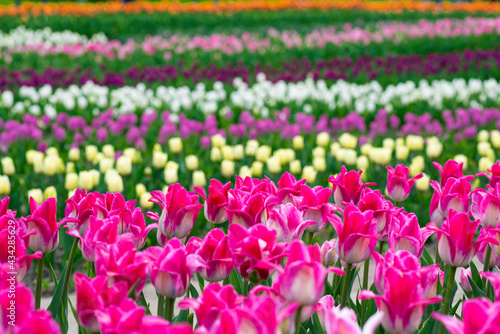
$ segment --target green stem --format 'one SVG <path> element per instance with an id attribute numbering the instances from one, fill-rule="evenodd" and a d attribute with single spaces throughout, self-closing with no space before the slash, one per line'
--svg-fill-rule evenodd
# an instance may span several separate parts
<path id="1" fill-rule="evenodd" d="M 172 322 L 174 311 L 175 298 L 165 298 L 166 302 L 165 319 L 170 322 Z"/>
<path id="2" fill-rule="evenodd" d="M 441 261 L 438 248 L 438 244 L 436 243 L 435 261 L 436 264 L 440 265 L 441 268 Z"/>
<path id="3" fill-rule="evenodd" d="M 346 267 L 345 274 L 342 280 L 342 291 L 341 308 L 345 307 L 346 305 L 349 292 L 349 284 L 351 271 L 352 265 L 351 263 L 347 263 Z"/>
<path id="4" fill-rule="evenodd" d="M 248 296 L 248 287 L 249 281 L 246 279 L 244 279 L 243 294 L 244 296 Z"/>
<path id="5" fill-rule="evenodd" d="M 313 237 L 314 233 L 312 232 L 308 232 L 308 240 L 307 244 L 310 245 L 312 245 Z"/>
<path id="6" fill-rule="evenodd" d="M 300 321 L 302 309 L 302 306 L 301 306 L 295 311 L 297 312 L 295 318 L 295 333 L 299 333 L 300 331 L 300 326 L 301 322 Z"/>
<path id="7" fill-rule="evenodd" d="M 363 281 L 363 285 L 362 286 L 363 290 L 367 290 L 368 286 L 368 281 L 370 262 L 370 258 L 369 258 L 365 260 L 364 265 Z M 366 300 L 364 300 L 362 301 L 361 318 L 361 322 L 363 325 L 365 321 L 366 311 Z"/>
<path id="8" fill-rule="evenodd" d="M 487 244 L 486 253 L 484 262 L 483 271 L 484 272 L 488 272 L 490 268 L 489 267 L 491 256 L 491 251 L 492 251 L 490 246 L 488 242 Z M 483 277 L 482 279 L 483 283 L 483 287 L 486 283 L 486 278 Z"/>
<path id="9" fill-rule="evenodd" d="M 381 255 L 383 255 L 384 243 L 384 241 L 380 240 L 379 242 L 379 246 L 378 251 Z"/>
<path id="10" fill-rule="evenodd" d="M 43 277 L 44 259 L 44 255 L 46 254 L 42 254 L 42 256 L 38 261 L 38 270 L 37 274 L 36 291 L 35 297 L 36 301 L 36 309 L 40 309 L 41 299 L 41 290 Z"/>
<path id="11" fill-rule="evenodd" d="M 160 295 L 159 294 L 158 299 L 157 314 L 159 317 L 163 317 L 163 311 L 165 302 L 164 300 L 164 296 Z"/>
<path id="12" fill-rule="evenodd" d="M 332 291 L 335 293 L 338 283 L 341 278 L 341 276 L 339 275 L 333 275 Z M 335 267 L 341 268 L 341 263 L 340 259 L 338 259 L 335 265 Z"/>
<path id="13" fill-rule="evenodd" d="M 450 266 L 449 269 L 449 274 L 447 282 L 445 298 L 443 304 L 443 309 L 442 314 L 444 315 L 448 315 L 450 307 L 451 301 L 451 297 L 454 283 L 455 279 L 455 275 L 457 268 L 457 267 Z M 439 333 L 441 334 L 444 333 L 445 328 L 444 325 L 441 325 Z"/>
<path id="14" fill-rule="evenodd" d="M 63 283 L 63 287 L 62 291 L 63 295 L 62 297 L 63 305 L 63 313 L 64 315 L 68 306 L 67 297 L 68 299 L 68 289 L 69 279 L 71 275 L 71 270 L 77 247 L 78 247 L 78 240 L 79 239 L 75 238 L 71 249 L 67 264 L 66 271 Z"/>

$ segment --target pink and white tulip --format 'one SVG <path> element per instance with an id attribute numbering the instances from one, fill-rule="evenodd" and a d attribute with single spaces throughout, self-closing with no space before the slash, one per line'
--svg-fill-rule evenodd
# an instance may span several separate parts
<path id="1" fill-rule="evenodd" d="M 49 198 L 39 205 L 37 203 L 31 196 L 30 199 L 30 206 L 31 214 L 26 218 L 27 230 L 28 233 L 37 232 L 29 237 L 29 248 L 36 252 L 36 251 L 40 251 L 43 253 L 49 253 L 55 250 L 59 243 L 59 234 L 58 229 L 63 223 L 61 222 L 57 223 L 57 206 L 55 198 Z"/>
<path id="2" fill-rule="evenodd" d="M 412 213 L 400 212 L 399 215 L 393 217 L 391 228 L 389 235 L 389 247 L 395 251 L 402 250 L 406 250 L 410 252 L 414 255 L 419 258 L 422 256 L 424 246 L 427 239 L 435 232 L 425 227 L 421 228 L 418 222 L 416 215 Z"/>
<path id="3" fill-rule="evenodd" d="M 316 224 L 316 222 L 312 220 L 304 220 L 304 214 L 300 211 L 292 204 L 288 203 L 288 204 L 279 206 L 278 209 L 273 209 L 269 210 L 269 217 L 265 225 L 269 228 L 277 231 L 277 242 L 290 242 L 301 239 L 304 232 L 307 227 Z"/>
<path id="4" fill-rule="evenodd" d="M 494 228 L 499 224 L 500 220 L 500 183 L 496 187 L 489 192 L 483 189 L 479 188 L 473 191 L 471 194 L 472 203 L 471 208 L 471 213 L 474 218 L 480 220 L 482 226 L 486 227 L 491 226 Z"/>
<path id="5" fill-rule="evenodd" d="M 341 172 L 336 176 L 331 176 L 328 180 L 333 186 L 333 193 L 335 204 L 339 206 L 343 206 L 343 203 L 351 203 L 357 205 L 360 199 L 362 190 L 365 186 L 369 186 L 376 185 L 375 183 L 363 183 L 361 180 L 361 175 L 362 171 L 357 172 L 353 170 L 348 172 L 345 166 L 342 166 Z"/>
<path id="6" fill-rule="evenodd" d="M 409 195 L 412 188 L 417 180 L 423 177 L 422 172 L 413 178 L 409 178 L 409 168 L 401 164 L 397 165 L 395 169 L 389 166 L 386 167 L 388 171 L 387 188 L 389 196 L 393 201 L 397 202 L 401 202 L 407 199 Z"/>
<path id="7" fill-rule="evenodd" d="M 204 213 L 205 217 L 210 223 L 215 224 L 220 224 L 225 222 L 228 218 L 225 209 L 228 203 L 228 192 L 232 183 L 229 182 L 223 185 L 221 182 L 215 179 L 212 179 L 208 188 L 208 197 L 203 187 L 195 187 L 193 188 L 196 193 L 205 200 L 204 205 Z"/>
<path id="8" fill-rule="evenodd" d="M 295 197 L 295 206 L 304 213 L 302 218 L 307 221 L 313 221 L 316 223 L 308 226 L 307 225 L 306 231 L 313 233 L 319 232 L 324 229 L 328 222 L 340 221 L 340 218 L 334 213 L 337 211 L 337 207 L 331 203 L 328 202 L 332 194 L 332 190 L 328 188 L 324 188 L 319 186 L 311 188 L 306 185 L 301 185 L 301 197 Z"/>

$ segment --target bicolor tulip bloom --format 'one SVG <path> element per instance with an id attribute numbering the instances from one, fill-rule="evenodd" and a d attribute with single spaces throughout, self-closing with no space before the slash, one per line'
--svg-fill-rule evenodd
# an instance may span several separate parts
<path id="1" fill-rule="evenodd" d="M 129 228 L 126 232 L 132 235 L 132 239 L 137 249 L 143 248 L 146 243 L 148 234 L 153 228 L 158 228 L 158 224 L 154 223 L 146 225 L 144 216 L 142 210 L 139 208 L 135 208 L 132 212 Z"/>
<path id="2" fill-rule="evenodd" d="M 226 210 L 230 225 L 231 224 L 238 224 L 243 226 L 249 228 L 257 224 L 262 224 L 266 222 L 267 218 L 267 208 L 273 207 L 277 202 L 269 204 L 264 193 L 258 192 L 253 195 L 245 191 L 234 189 L 229 191 L 229 201 Z M 275 196 L 275 199 L 279 201 Z"/>
<path id="3" fill-rule="evenodd" d="M 30 205 L 31 215 L 26 218 L 27 230 L 28 233 L 37 232 L 29 237 L 29 248 L 36 252 L 36 251 L 40 251 L 43 253 L 49 253 L 55 250 L 59 243 L 59 234 L 58 229 L 63 223 L 61 222 L 57 223 L 57 206 L 55 198 L 49 198 L 39 205 L 37 203 L 31 196 L 30 199 Z"/>
<path id="4" fill-rule="evenodd" d="M 319 245 L 307 246 L 301 241 L 294 241 L 289 245 L 288 252 L 288 259 L 284 271 L 279 274 L 275 282 L 279 286 L 281 294 L 288 302 L 296 302 L 303 306 L 310 306 L 316 304 L 323 295 L 325 287 L 324 283 L 329 270 L 339 275 L 343 275 L 345 273 L 339 268 L 326 269 L 321 262 L 321 255 Z"/>
<path id="5" fill-rule="evenodd" d="M 293 175 L 286 171 L 281 177 L 278 183 L 278 190 L 276 196 L 281 200 L 282 204 L 293 203 L 293 197 L 300 196 L 301 192 L 301 186 L 306 183 L 306 179 L 304 179 L 297 181 Z"/>
<path id="6" fill-rule="evenodd" d="M 198 268 L 198 273 L 206 280 L 212 282 L 218 282 L 224 280 L 231 272 L 234 266 L 231 253 L 228 244 L 228 237 L 221 229 L 211 229 L 203 239 L 191 237 L 186 247 L 188 253 L 198 254 L 206 263 L 207 267 L 203 266 Z"/>
<path id="7" fill-rule="evenodd" d="M 306 185 L 301 185 L 301 197 L 295 197 L 295 206 L 303 212 L 303 219 L 307 221 L 313 221 L 316 223 L 306 227 L 307 232 L 315 233 L 323 230 L 328 222 L 339 221 L 340 223 L 340 218 L 334 213 L 337 211 L 337 207 L 331 203 L 328 202 L 332 194 L 332 190 L 328 188 L 324 188 L 320 186 L 312 188 Z"/>
<path id="8" fill-rule="evenodd" d="M 460 283 L 462 287 L 462 289 L 466 292 L 471 292 L 472 290 L 472 288 L 469 279 L 473 279 L 472 278 L 471 268 L 462 268 L 461 272 L 460 273 Z"/>
<path id="9" fill-rule="evenodd" d="M 208 188 L 208 197 L 204 188 L 198 186 L 193 188 L 196 193 L 205 200 L 204 205 L 204 213 L 205 217 L 210 223 L 215 224 L 220 224 L 225 222 L 228 218 L 225 209 L 228 203 L 228 192 L 230 189 L 231 183 L 229 182 L 223 185 L 221 182 L 215 179 L 212 179 Z"/>
<path id="10" fill-rule="evenodd" d="M 336 176 L 331 176 L 328 180 L 333 186 L 333 193 L 335 204 L 339 206 L 343 206 L 343 203 L 351 203 L 357 205 L 359 202 L 363 188 L 367 186 L 377 185 L 374 183 L 363 183 L 361 180 L 361 175 L 362 171 L 357 172 L 353 170 L 348 172 L 345 166 L 342 166 L 341 172 Z"/>
<path id="11" fill-rule="evenodd" d="M 435 191 L 431 199 L 429 209 L 429 213 L 430 221 L 435 223 L 438 227 L 441 227 L 443 222 L 445 218 L 441 212 L 439 208 L 440 196 L 440 192 Z"/>
<path id="12" fill-rule="evenodd" d="M 74 195 L 66 201 L 65 214 L 65 218 L 61 222 L 66 223 L 65 227 L 71 230 L 77 230 L 80 235 L 84 235 L 84 233 L 89 224 L 90 217 L 95 215 L 94 210 L 94 205 L 96 201 L 96 196 L 97 192 L 91 193 L 87 193 L 87 190 L 76 189 Z"/>
<path id="13" fill-rule="evenodd" d="M 266 177 L 265 179 L 260 179 L 247 177 L 243 178 L 239 176 L 236 176 L 235 185 L 234 189 L 243 191 L 251 194 L 262 193 L 266 194 L 265 198 L 269 195 L 276 195 L 278 190 L 275 184 L 271 180 Z"/>
<path id="14" fill-rule="evenodd" d="M 458 212 L 469 213 L 470 203 L 471 184 L 468 177 L 463 177 L 458 179 L 449 177 L 443 189 L 435 180 L 430 181 L 431 186 L 435 191 L 436 200 L 439 197 L 439 203 L 438 208 L 441 214 L 446 219 L 450 210 L 453 210 Z"/>
<path id="15" fill-rule="evenodd" d="M 389 233 L 389 247 L 397 251 L 400 250 L 406 250 L 410 252 L 414 255 L 419 258 L 422 256 L 424 246 L 427 239 L 435 232 L 425 227 L 421 228 L 418 222 L 416 215 L 412 213 L 400 212 L 399 215 L 393 217 L 392 222 L 391 229 Z"/>
<path id="16" fill-rule="evenodd" d="M 255 225 L 249 229 L 237 224 L 229 224 L 229 247 L 231 251 L 235 268 L 244 278 L 256 283 L 268 279 L 274 270 L 278 269 L 282 258 L 285 254 L 284 252 L 285 244 L 281 243 L 276 243 L 276 230 L 271 230 L 261 224 Z"/>
<path id="17" fill-rule="evenodd" d="M 332 239 L 324 242 L 320 249 L 321 255 L 321 261 L 324 266 L 328 268 L 332 266 L 337 262 L 338 258 L 336 243 L 337 243 L 336 239 Z"/>
<path id="18" fill-rule="evenodd" d="M 338 255 L 344 261 L 352 264 L 361 262 L 370 257 L 376 246 L 378 236 L 377 229 L 377 222 L 373 218 L 373 211 L 369 210 L 362 213 L 357 207 L 349 203 L 344 211 L 344 222 L 334 220 L 332 223 L 338 235 L 337 243 Z"/>
<path id="19" fill-rule="evenodd" d="M 383 328 L 390 333 L 412 333 L 416 331 L 420 325 L 427 305 L 441 301 L 441 296 L 426 299 L 423 288 L 420 283 L 420 278 L 415 271 L 406 273 L 394 268 L 388 267 L 385 272 L 384 285 L 384 292 L 380 295 L 375 295 L 372 291 L 364 290 L 359 294 L 359 300 L 374 298 L 378 309 L 383 312 L 382 323 Z"/>
<path id="20" fill-rule="evenodd" d="M 96 202 L 92 205 L 96 216 L 101 219 L 107 218 L 111 216 L 119 216 L 118 234 L 122 234 L 129 231 L 132 214 L 135 209 L 135 200 L 126 201 L 121 193 L 112 193 L 100 194 L 95 191 L 96 197 Z"/>
<path id="21" fill-rule="evenodd" d="M 189 287 L 192 274 L 201 267 L 208 267 L 199 255 L 193 254 L 189 254 L 184 246 L 179 239 L 174 238 L 167 241 L 163 248 L 156 246 L 147 248 L 144 252 L 146 257 L 149 259 L 148 266 L 148 270 L 152 283 L 159 294 L 165 297 L 173 299 L 184 295 Z"/>
<path id="22" fill-rule="evenodd" d="M 149 211 L 147 215 L 154 220 L 158 221 L 158 227 L 161 233 L 167 237 L 167 239 L 174 238 L 182 239 L 188 236 L 192 230 L 200 210 L 203 205 L 198 202 L 198 196 L 192 192 L 189 192 L 178 183 L 169 186 L 166 195 L 161 191 L 151 191 L 152 198 L 149 200 L 160 205 L 162 211 L 160 217 L 155 213 Z"/>
<path id="23" fill-rule="evenodd" d="M 307 227 L 316 224 L 316 222 L 312 220 L 304 220 L 304 214 L 289 202 L 288 204 L 279 206 L 278 209 L 269 209 L 269 217 L 266 223 L 266 227 L 277 231 L 277 242 L 289 242 L 301 239 L 304 232 Z"/>
<path id="24" fill-rule="evenodd" d="M 428 223 L 427 228 L 438 234 L 438 252 L 443 262 L 448 265 L 455 267 L 464 267 L 470 264 L 473 257 L 476 253 L 478 246 L 483 242 L 487 242 L 498 243 L 495 239 L 487 235 L 474 242 L 474 236 L 480 222 L 479 220 L 471 221 L 468 213 L 460 213 L 450 209 L 447 219 L 439 229 L 434 223 Z"/>
<path id="25" fill-rule="evenodd" d="M 411 190 L 415 183 L 415 181 L 423 177 L 422 172 L 413 178 L 409 178 L 409 168 L 401 164 L 397 165 L 395 169 L 389 166 L 386 167 L 388 171 L 387 185 L 387 189 L 389 196 L 393 201 L 397 202 L 401 202 L 408 198 Z"/>
<path id="26" fill-rule="evenodd" d="M 458 179 L 463 177 L 463 162 L 459 163 L 454 160 L 450 159 L 445 163 L 444 167 L 440 164 L 437 162 L 433 162 L 434 167 L 439 171 L 441 178 L 440 182 L 440 186 L 443 187 L 446 185 L 448 179 L 450 178 L 454 178 Z"/>
<path id="27" fill-rule="evenodd" d="M 497 250 L 497 245 L 491 244 L 487 242 L 483 242 L 478 246 L 477 253 L 477 257 L 480 262 L 484 265 L 485 259 L 486 261 L 486 256 L 487 246 L 490 246 L 493 250 Z M 490 269 L 496 266 L 500 266 L 500 256 L 497 255 L 495 251 L 491 252 L 490 259 L 489 267 Z M 488 229 L 482 228 L 480 231 L 479 238 L 483 238 L 488 234 L 493 237 L 497 237 L 495 231 L 500 229 Z M 496 238 L 500 242 L 500 238 Z"/>
<path id="28" fill-rule="evenodd" d="M 472 202 L 471 207 L 471 213 L 474 218 L 480 220 L 482 226 L 486 227 L 491 226 L 494 228 L 499 224 L 500 220 L 500 183 L 496 187 L 489 192 L 483 189 L 479 188 L 475 190 L 471 193 Z"/>
<path id="29" fill-rule="evenodd" d="M 432 317 L 443 323 L 447 330 L 452 334 L 464 334 L 487 333 L 500 333 L 500 302 L 492 302 L 485 298 L 467 299 L 463 305 L 463 315 L 461 320 L 456 317 L 437 313 L 432 313 Z"/>
<path id="30" fill-rule="evenodd" d="M 378 233 L 380 233 L 382 238 L 387 235 L 388 229 L 388 224 L 392 216 L 394 209 L 392 202 L 385 199 L 385 196 L 381 194 L 379 190 L 372 190 L 368 188 L 365 188 L 362 193 L 361 198 L 359 202 L 358 208 L 363 212 L 368 210 L 372 210 L 374 218 L 377 222 L 378 229 Z"/>

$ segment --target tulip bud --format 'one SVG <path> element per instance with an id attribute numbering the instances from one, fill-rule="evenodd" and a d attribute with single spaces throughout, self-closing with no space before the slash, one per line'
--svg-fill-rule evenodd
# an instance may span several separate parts
<path id="1" fill-rule="evenodd" d="M 368 169 L 369 165 L 369 161 L 368 157 L 362 155 L 358 157 L 356 161 L 356 169 L 360 170 L 365 171 Z M 365 174 L 364 172 L 362 175 Z"/>
<path id="2" fill-rule="evenodd" d="M 489 142 L 479 142 L 477 146 L 478 154 L 482 156 L 486 156 L 488 153 L 490 149 L 491 151 L 491 146 Z"/>
<path id="3" fill-rule="evenodd" d="M 178 170 L 174 168 L 167 168 L 164 170 L 164 174 L 165 182 L 168 184 L 173 184 L 178 182 Z"/>
<path id="4" fill-rule="evenodd" d="M 85 147 L 85 153 L 87 161 L 93 162 L 98 152 L 98 148 L 94 145 L 89 145 Z"/>
<path id="5" fill-rule="evenodd" d="M 493 162 L 487 157 L 481 157 L 478 162 L 478 169 L 480 173 L 487 173 L 489 169 L 491 169 Z"/>
<path id="6" fill-rule="evenodd" d="M 301 161 L 299 160 L 294 160 L 290 162 L 290 172 L 294 174 L 298 174 L 301 173 L 302 170 L 301 165 Z"/>
<path id="7" fill-rule="evenodd" d="M 458 163 L 463 163 L 463 165 L 462 169 L 465 170 L 467 169 L 468 165 L 468 159 L 465 155 L 461 154 L 457 155 L 456 155 L 453 160 L 454 160 Z"/>
<path id="8" fill-rule="evenodd" d="M 351 165 L 355 165 L 357 161 L 357 154 L 355 150 L 351 149 L 345 149 L 345 153 L 344 160 L 346 164 Z"/>
<path id="9" fill-rule="evenodd" d="M 302 174 L 301 178 L 306 180 L 307 183 L 310 184 L 314 183 L 316 179 L 317 173 L 313 166 L 304 166 L 303 171 L 302 169 Z"/>
<path id="10" fill-rule="evenodd" d="M 71 190 L 75 190 L 78 186 L 78 175 L 75 173 L 67 173 L 65 179 L 65 189 L 69 191 Z"/>
<path id="11" fill-rule="evenodd" d="M 93 169 L 89 171 L 89 172 L 92 178 L 93 185 L 94 187 L 98 185 L 99 185 L 100 181 L 100 172 L 97 170 Z"/>
<path id="12" fill-rule="evenodd" d="M 194 171 L 193 174 L 193 186 L 197 186 L 204 187 L 206 184 L 207 183 L 205 174 L 204 172 L 200 170 L 201 171 Z"/>
<path id="13" fill-rule="evenodd" d="M 372 145 L 369 143 L 365 143 L 367 144 L 363 144 L 360 149 L 362 154 L 366 156 L 369 156 L 372 149 Z"/>
<path id="14" fill-rule="evenodd" d="M 225 160 L 234 160 L 234 151 L 233 147 L 226 145 L 224 146 L 223 146 L 221 151 L 222 153 L 222 158 Z"/>
<path id="15" fill-rule="evenodd" d="M 4 175 L 0 175 L 0 195 L 6 195 L 10 194 L 11 190 L 11 184 L 8 176 Z"/>
<path id="16" fill-rule="evenodd" d="M 233 161 L 227 160 L 223 160 L 221 164 L 221 174 L 226 177 L 230 177 L 234 175 L 235 167 L 235 165 Z"/>
<path id="17" fill-rule="evenodd" d="M 198 157 L 194 155 L 188 155 L 185 159 L 186 166 L 187 170 L 192 171 L 196 170 L 199 166 Z"/>
<path id="18" fill-rule="evenodd" d="M 334 266 L 338 259 L 338 255 L 336 251 L 336 239 L 333 239 L 329 241 L 325 241 L 321 247 L 321 260 L 323 265 L 328 268 L 329 267 Z"/>
<path id="19" fill-rule="evenodd" d="M 141 197 L 141 195 L 147 192 L 145 185 L 141 183 L 137 183 L 139 184 L 136 184 L 135 189 L 136 193 L 136 197 Z"/>
<path id="20" fill-rule="evenodd" d="M 415 135 L 408 135 L 406 138 L 406 143 L 408 147 L 411 151 L 420 151 L 422 150 L 424 145 L 424 141 L 423 137 Z"/>
<path id="21" fill-rule="evenodd" d="M 151 167 L 147 166 L 148 167 L 145 167 L 143 172 L 145 176 L 150 176 L 152 175 L 152 171 Z"/>
<path id="22" fill-rule="evenodd" d="M 38 188 L 34 189 L 28 190 L 27 196 L 28 194 L 28 200 L 31 196 L 38 204 L 41 204 L 43 201 L 43 193 L 41 189 Z"/>
<path id="23" fill-rule="evenodd" d="M 495 149 L 499 149 L 500 147 L 500 131 L 498 130 L 494 130 L 492 131 L 491 132 L 491 142 L 493 146 Z"/>
<path id="24" fill-rule="evenodd" d="M 221 161 L 222 157 L 222 154 L 220 149 L 216 147 L 212 147 L 211 151 L 210 158 L 212 162 L 217 162 Z"/>
<path id="25" fill-rule="evenodd" d="M 87 171 L 82 171 L 79 173 L 78 182 L 78 188 L 83 189 L 90 190 L 93 188 L 94 184 L 92 175 Z"/>
<path id="26" fill-rule="evenodd" d="M 129 156 L 121 155 L 117 160 L 117 169 L 119 174 L 122 175 L 130 175 L 132 171 L 132 161 Z"/>
<path id="27" fill-rule="evenodd" d="M 113 193 L 123 192 L 124 187 L 123 186 L 123 181 L 122 177 L 118 174 L 112 174 L 110 178 L 108 184 L 107 182 L 108 190 Z"/>
<path id="28" fill-rule="evenodd" d="M 69 160 L 73 161 L 77 161 L 80 160 L 80 150 L 77 148 L 71 148 L 68 153 L 68 156 Z"/>
<path id="29" fill-rule="evenodd" d="M 408 157 L 410 149 L 406 146 L 402 145 L 404 146 L 396 146 L 395 152 L 396 156 L 396 160 L 397 159 L 401 161 L 406 161 Z"/>
<path id="30" fill-rule="evenodd" d="M 183 146 L 182 139 L 179 137 L 173 137 L 168 140 L 169 149 L 173 154 L 179 153 L 183 150 Z"/>
<path id="31" fill-rule="evenodd" d="M 251 166 L 252 174 L 254 177 L 258 177 L 262 175 L 263 171 L 263 163 L 259 161 L 254 161 Z"/>
<path id="32" fill-rule="evenodd" d="M 52 176 L 59 172 L 62 165 L 63 169 L 65 168 L 63 167 L 61 158 L 56 156 L 46 156 L 43 162 L 43 173 L 49 176 Z"/>
<path id="33" fill-rule="evenodd" d="M 275 174 L 281 172 L 281 166 L 280 162 L 279 157 L 275 156 L 273 156 L 268 159 L 267 160 L 267 167 L 270 173 Z"/>
<path id="34" fill-rule="evenodd" d="M 243 145 L 240 144 L 233 147 L 234 160 L 242 160 L 244 155 L 244 149 Z"/>
<path id="35" fill-rule="evenodd" d="M 211 143 L 212 147 L 221 148 L 225 145 L 226 140 L 223 136 L 219 134 L 216 134 L 211 137 Z"/>
<path id="36" fill-rule="evenodd" d="M 259 144 L 257 140 L 249 140 L 246 145 L 245 152 L 246 155 L 250 157 L 255 156 L 256 153 L 259 146 Z"/>
<path id="37" fill-rule="evenodd" d="M 243 178 L 250 177 L 252 177 L 252 170 L 248 165 L 247 167 L 246 165 L 241 167 L 238 175 Z"/>
<path id="38" fill-rule="evenodd" d="M 358 138 L 354 136 L 349 133 L 346 132 L 339 136 L 338 140 L 339 144 L 345 148 L 355 149 L 357 145 Z"/>
<path id="39" fill-rule="evenodd" d="M 162 152 L 162 148 L 160 144 L 159 143 L 155 143 L 153 147 L 153 152 Z"/>
<path id="40" fill-rule="evenodd" d="M 405 144 L 405 142 L 404 138 L 398 137 L 400 138 L 396 138 L 395 143 L 395 147 L 402 146 L 406 145 Z"/>
<path id="41" fill-rule="evenodd" d="M 296 150 L 302 150 L 304 147 L 304 138 L 302 136 L 298 135 L 294 137 L 293 138 L 293 148 Z"/>
<path id="42" fill-rule="evenodd" d="M 145 210 L 150 209 L 153 207 L 154 203 L 149 201 L 152 198 L 151 193 L 147 192 L 145 192 L 140 195 L 140 204 L 141 208 Z"/>
<path id="43" fill-rule="evenodd" d="M 68 173 L 74 173 L 75 171 L 75 164 L 72 162 L 68 162 L 66 165 L 65 172 Z"/>
<path id="44" fill-rule="evenodd" d="M 59 157 L 59 153 L 57 149 L 58 148 L 52 147 L 48 147 L 50 148 L 47 148 L 46 152 L 45 152 L 47 156 L 54 156 Z"/>
<path id="45" fill-rule="evenodd" d="M 2 170 L 5 175 L 11 176 L 15 174 L 15 168 L 13 160 L 11 157 L 5 157 L 1 159 Z"/>
<path id="46" fill-rule="evenodd" d="M 266 162 L 266 160 L 270 157 L 271 153 L 271 149 L 270 147 L 266 145 L 263 145 L 259 147 L 256 153 L 256 159 L 261 162 Z"/>
<path id="47" fill-rule="evenodd" d="M 434 159 L 438 158 L 441 154 L 443 149 L 443 146 L 441 142 L 434 142 L 432 143 L 428 143 L 426 150 L 427 155 L 430 159 Z"/>
<path id="48" fill-rule="evenodd" d="M 155 151 L 154 153 L 153 151 L 152 163 L 155 168 L 160 169 L 164 168 L 166 164 L 168 159 L 168 155 L 167 154 L 160 151 Z"/>
<path id="49" fill-rule="evenodd" d="M 326 161 L 325 159 L 320 157 L 317 157 L 313 159 L 313 165 L 317 172 L 322 172 L 326 170 Z"/>
<path id="50" fill-rule="evenodd" d="M 487 142 L 489 139 L 489 134 L 487 130 L 482 130 L 478 132 L 477 138 L 478 142 Z"/>
<path id="51" fill-rule="evenodd" d="M 316 140 L 317 145 L 324 147 L 325 147 L 329 144 L 330 140 L 330 135 L 326 132 L 321 132 L 317 135 Z"/>
<path id="52" fill-rule="evenodd" d="M 44 192 L 44 197 L 45 199 L 50 198 L 57 198 L 57 192 L 55 187 L 54 186 L 50 186 L 46 188 Z"/>
<path id="53" fill-rule="evenodd" d="M 422 177 L 423 178 L 418 179 L 415 183 L 416 188 L 420 191 L 427 191 L 429 190 L 430 182 L 430 176 L 424 173 Z M 410 175 L 411 173 L 411 168 L 410 170 Z"/>
<path id="54" fill-rule="evenodd" d="M 26 159 L 26 160 L 28 163 L 29 164 L 33 164 L 34 156 L 42 152 L 40 152 L 33 150 L 28 150 L 25 155 Z"/>
<path id="55" fill-rule="evenodd" d="M 395 141 L 391 138 L 385 138 L 383 141 L 383 145 L 382 145 L 383 147 L 391 149 L 391 150 L 394 149 L 395 145 Z"/>
<path id="56" fill-rule="evenodd" d="M 113 146 L 109 144 L 107 144 L 102 147 L 102 152 L 106 158 L 113 159 L 115 158 L 115 151 Z"/>
<path id="57" fill-rule="evenodd" d="M 99 169 L 102 173 L 106 173 L 109 169 L 113 168 L 114 164 L 114 160 L 110 158 L 104 158 L 100 160 L 99 165 Z"/>
<path id="58" fill-rule="evenodd" d="M 313 158 L 325 158 L 326 154 L 325 149 L 322 147 L 316 147 L 312 150 L 312 154 Z"/>

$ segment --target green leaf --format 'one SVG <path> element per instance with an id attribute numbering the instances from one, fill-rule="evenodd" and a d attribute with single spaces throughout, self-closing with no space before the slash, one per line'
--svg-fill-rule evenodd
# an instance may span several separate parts
<path id="1" fill-rule="evenodd" d="M 203 292 L 204 288 L 204 280 L 201 276 L 200 274 L 196 273 L 196 274 L 200 288 L 200 291 Z"/>
<path id="2" fill-rule="evenodd" d="M 198 292 L 195 287 L 191 284 L 189 286 L 189 290 L 192 297 L 193 298 L 198 298 L 199 296 Z"/>
<path id="3" fill-rule="evenodd" d="M 471 262 L 470 265 L 471 272 L 472 276 L 472 278 L 479 288 L 482 290 L 484 289 L 483 283 L 482 279 L 474 262 Z"/>
<path id="4" fill-rule="evenodd" d="M 51 312 L 56 321 L 61 325 L 61 329 L 63 333 L 67 333 L 68 328 L 67 311 L 67 307 L 62 306 L 63 284 L 58 284 L 53 297 L 50 304 L 47 309 L 47 310 Z M 61 274 L 61 279 L 64 279 L 67 267 L 67 265 L 65 265 Z M 66 314 L 64 314 L 64 309 L 66 309 Z"/>
<path id="5" fill-rule="evenodd" d="M 421 260 L 425 260 L 427 263 L 426 267 L 427 266 L 435 263 L 432 257 L 429 253 L 427 249 L 424 247 L 423 253 L 421 259 Z"/>
<path id="6" fill-rule="evenodd" d="M 181 322 L 187 322 L 188 318 L 188 310 L 180 310 L 179 314 L 174 318 L 172 322 L 176 323 Z"/>
<path id="7" fill-rule="evenodd" d="M 233 285 L 233 286 L 238 294 L 241 295 L 243 294 L 243 287 L 242 285 L 243 279 L 239 273 L 234 269 L 233 269 L 230 275 L 230 284 Z"/>
<path id="8" fill-rule="evenodd" d="M 318 316 L 317 313 L 314 313 L 313 318 L 314 333 L 317 334 L 323 334 L 325 333 L 322 327 Z"/>
<path id="9" fill-rule="evenodd" d="M 474 297 L 486 297 L 486 296 L 485 292 L 481 289 L 479 287 L 472 278 L 468 277 L 468 279 L 471 285 L 472 289 L 472 293 Z"/>
<path id="10" fill-rule="evenodd" d="M 151 315 L 152 314 L 150 308 L 150 304 L 148 303 L 147 302 L 143 291 L 142 290 L 140 294 L 140 298 L 137 302 L 138 305 L 146 308 L 146 313 L 147 315 Z"/>

